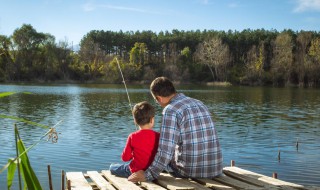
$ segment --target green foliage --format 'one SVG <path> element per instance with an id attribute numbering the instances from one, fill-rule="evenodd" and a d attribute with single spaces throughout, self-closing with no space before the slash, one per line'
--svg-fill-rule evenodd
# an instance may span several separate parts
<path id="1" fill-rule="evenodd" d="M 0 93 L 0 98 L 12 95 L 16 93 L 17 92 L 4 92 Z"/>
<path id="2" fill-rule="evenodd" d="M 315 61 L 316 59 L 319 63 L 320 61 L 320 37 L 318 38 L 317 38 L 311 41 L 311 45 L 309 51 L 309 55 L 315 58 Z"/>
<path id="3" fill-rule="evenodd" d="M 16 149 L 18 150 L 19 154 L 18 158 L 13 159 L 9 159 L 8 164 L 7 180 L 7 184 L 8 190 L 12 189 L 11 188 L 17 166 L 17 164 L 21 172 L 24 182 L 25 188 L 23 189 L 33 189 L 42 190 L 42 188 L 38 179 L 36 175 L 31 166 L 29 159 L 27 155 L 27 151 L 21 139 L 20 138 L 19 132 L 17 127 L 15 125 L 15 136 L 17 140 L 17 145 Z M 17 174 L 20 175 L 20 174 L 21 173 Z"/>
<path id="4" fill-rule="evenodd" d="M 15 134 L 16 146 L 17 157 L 13 159 L 9 159 L 7 164 L 0 169 L 0 174 L 7 169 L 7 186 L 8 190 L 10 190 L 13 184 L 15 173 L 18 168 L 19 184 L 22 184 L 20 180 L 20 176 L 21 174 L 24 182 L 24 189 L 33 189 L 42 190 L 40 183 L 36 175 L 31 166 L 27 153 L 30 150 L 35 146 L 45 137 L 50 134 L 51 138 L 55 138 L 55 128 L 53 127 L 37 142 L 28 148 L 26 149 L 22 140 L 20 137 L 18 129 L 16 124 L 14 130 Z M 9 119 L 22 122 L 36 126 L 42 127 L 44 128 L 48 128 L 48 126 L 37 123 L 13 116 L 3 115 L 1 113 L 0 118 Z M 16 92 L 0 92 L 0 98 L 10 96 L 16 94 Z M 31 94 L 27 92 L 23 92 L 26 94 Z M 51 140 L 54 141 L 54 139 Z"/>
<path id="5" fill-rule="evenodd" d="M 147 50 L 148 52 L 147 45 L 144 43 L 140 43 L 136 42 L 130 52 L 130 62 L 131 64 L 136 66 L 137 68 L 141 68 L 145 63 L 147 59 Z"/>
<path id="6" fill-rule="evenodd" d="M 32 168 L 28 157 L 26 151 L 26 149 L 21 139 L 19 139 L 18 142 L 18 149 L 20 154 L 21 164 L 21 170 L 23 178 L 24 178 L 25 184 L 26 185 L 28 189 L 34 189 L 41 190 L 42 188 L 38 179 L 35 173 Z M 19 135 L 18 130 L 16 127 L 15 131 L 16 135 Z"/>
<path id="7" fill-rule="evenodd" d="M 130 79 L 138 81 L 148 79 L 153 76 L 162 75 L 172 75 L 176 81 L 185 82 L 204 82 L 208 80 L 231 81 L 239 76 L 232 76 L 234 66 L 243 67 L 244 71 L 249 67 L 245 64 L 249 61 L 253 70 L 246 72 L 241 77 L 256 81 L 264 81 L 264 72 L 269 72 L 268 77 L 274 78 L 273 85 L 278 85 L 280 80 L 284 84 L 295 83 L 299 82 L 309 85 L 320 83 L 317 76 L 319 61 L 317 39 L 320 33 L 308 31 L 294 32 L 290 29 L 279 32 L 275 30 L 268 31 L 263 29 L 252 30 L 248 29 L 241 31 L 219 31 L 209 30 L 183 31 L 175 30 L 156 33 L 151 31 L 135 31 L 120 32 L 97 30 L 92 30 L 83 37 L 80 44 L 80 51 L 74 51 L 73 46 L 66 41 L 57 43 L 52 35 L 38 32 L 30 25 L 24 24 L 9 37 L 0 35 L 0 81 L 52 81 L 61 80 L 66 81 L 73 80 L 83 82 L 87 80 L 94 82 L 101 81 L 111 83 L 118 80 L 117 71 L 112 68 L 112 58 L 117 57 L 124 62 Z M 252 47 L 261 48 L 263 43 L 263 51 L 255 49 L 261 53 L 255 55 L 258 59 L 252 64 Z M 205 73 L 199 64 L 203 63 L 206 67 Z M 146 71 L 153 71 L 149 76 Z M 254 75 L 254 70 L 260 71 Z"/>
<path id="8" fill-rule="evenodd" d="M 7 119 L 11 119 L 17 121 L 23 122 L 31 125 L 40 127 L 45 128 L 50 128 L 46 125 L 45 125 L 34 122 L 21 118 L 13 116 L 6 115 L 0 114 L 0 118 Z"/>
<path id="9" fill-rule="evenodd" d="M 17 159 L 16 161 L 12 159 L 9 159 L 8 161 L 9 167 L 8 165 L 7 180 L 7 189 L 9 190 L 13 184 L 14 176 L 16 170 L 17 164 Z M 21 162 L 20 160 L 19 162 Z"/>

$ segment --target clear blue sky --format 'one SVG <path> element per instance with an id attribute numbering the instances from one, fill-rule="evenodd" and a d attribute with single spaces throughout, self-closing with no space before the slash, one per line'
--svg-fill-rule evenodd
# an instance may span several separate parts
<path id="1" fill-rule="evenodd" d="M 291 29 L 295 31 L 307 30 L 320 32 L 320 0 L 157 0 L 88 0 L 0 0 L 0 35 L 4 35 L 8 36 L 12 35 L 15 29 L 19 28 L 24 24 L 31 24 L 38 32 L 49 33 L 56 37 L 56 42 L 67 40 L 69 43 L 78 44 L 83 36 L 92 30 L 131 31 L 135 31 L 150 30 L 156 32 L 175 29 L 187 31 L 190 30 L 234 30 L 241 31 L 244 29 L 263 29 L 270 30 L 275 29 L 279 31 L 286 29 Z"/>

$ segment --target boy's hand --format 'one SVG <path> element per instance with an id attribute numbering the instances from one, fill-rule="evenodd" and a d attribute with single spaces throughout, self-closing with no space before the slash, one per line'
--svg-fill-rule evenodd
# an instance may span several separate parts
<path id="1" fill-rule="evenodd" d="M 131 174 L 128 178 L 128 181 L 134 182 L 134 183 L 138 182 L 142 182 L 146 181 L 145 174 L 144 176 L 144 171 L 142 170 L 140 170 L 136 172 Z"/>

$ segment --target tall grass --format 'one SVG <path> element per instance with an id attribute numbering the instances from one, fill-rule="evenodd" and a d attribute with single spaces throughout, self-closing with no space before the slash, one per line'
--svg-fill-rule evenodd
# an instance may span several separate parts
<path id="1" fill-rule="evenodd" d="M 22 185 L 23 185 L 23 189 L 27 189 L 42 190 L 42 187 L 34 171 L 31 166 L 27 153 L 30 150 L 39 143 L 42 139 L 48 135 L 51 136 L 56 134 L 54 127 L 50 128 L 47 133 L 44 134 L 40 139 L 40 140 L 28 148 L 26 148 L 20 136 L 18 128 L 15 123 L 14 128 L 16 151 L 16 158 L 9 158 L 7 164 L 1 168 L 0 173 L 1 173 L 7 169 L 7 189 L 10 190 L 13 184 L 14 178 L 16 171 L 18 171 L 19 190 L 22 190 Z M 34 122 L 21 118 L 8 115 L 0 114 L 0 118 L 13 120 L 44 128 L 49 128 L 48 126 Z M 0 98 L 10 96 L 16 94 L 16 92 L 0 92 Z M 25 93 L 28 94 L 30 93 Z M 22 182 L 23 179 L 23 183 Z"/>

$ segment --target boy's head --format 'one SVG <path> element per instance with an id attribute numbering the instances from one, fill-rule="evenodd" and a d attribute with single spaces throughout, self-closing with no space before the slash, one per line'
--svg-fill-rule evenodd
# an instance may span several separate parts
<path id="1" fill-rule="evenodd" d="M 138 103 L 134 106 L 132 113 L 133 112 L 134 119 L 136 124 L 140 126 L 143 126 L 151 122 L 151 119 L 154 118 L 155 114 L 155 110 L 153 106 L 147 102 L 145 101 Z"/>

